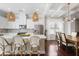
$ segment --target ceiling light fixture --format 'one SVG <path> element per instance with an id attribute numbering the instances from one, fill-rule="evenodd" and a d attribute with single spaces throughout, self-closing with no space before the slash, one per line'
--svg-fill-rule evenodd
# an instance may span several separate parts
<path id="1" fill-rule="evenodd" d="M 68 7 L 67 12 L 67 17 L 65 17 L 65 21 L 70 22 L 74 21 L 75 19 L 76 18 L 71 18 L 70 11 L 70 3 L 67 3 L 67 9 Z"/>
<path id="2" fill-rule="evenodd" d="M 37 12 L 35 12 L 37 11 L 33 12 L 32 19 L 34 22 L 37 21 L 38 21 L 39 17 Z"/>
<path id="3" fill-rule="evenodd" d="M 9 20 L 7 21 L 15 21 L 16 17 L 14 13 L 12 12 L 6 12 L 6 13 L 5 17 Z"/>
<path id="4" fill-rule="evenodd" d="M 67 3 L 67 16 L 65 17 L 65 21 L 70 21 L 71 20 L 70 11 L 70 3 Z"/>

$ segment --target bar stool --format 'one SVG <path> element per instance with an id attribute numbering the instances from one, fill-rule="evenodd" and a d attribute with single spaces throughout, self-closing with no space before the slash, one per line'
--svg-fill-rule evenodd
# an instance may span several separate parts
<path id="1" fill-rule="evenodd" d="M 3 47 L 4 55 L 7 55 L 5 56 L 10 55 L 11 55 L 12 51 L 11 48 L 12 50 L 12 43 L 9 43 L 8 40 L 3 37 L 1 37 L 3 40 Z M 9 41 L 10 41 L 10 40 L 9 39 Z"/>
<path id="2" fill-rule="evenodd" d="M 37 36 L 33 36 L 30 38 L 30 42 L 31 48 L 30 55 L 35 54 L 37 54 L 39 57 L 40 53 L 39 42 L 40 38 Z"/>
<path id="3" fill-rule="evenodd" d="M 13 37 L 14 41 L 14 47 L 15 45 L 14 50 L 15 55 L 21 55 L 21 57 L 24 53 L 25 55 L 25 46 L 23 40 L 24 39 L 20 36 L 15 36 Z"/>
<path id="4" fill-rule="evenodd" d="M 25 55 L 30 54 L 29 51 L 31 50 L 30 41 L 30 40 L 26 38 L 24 39 L 23 40 L 25 48 Z"/>
<path id="5" fill-rule="evenodd" d="M 0 55 L 4 55 L 4 45 L 3 41 L 4 41 L 2 37 L 0 37 Z"/>

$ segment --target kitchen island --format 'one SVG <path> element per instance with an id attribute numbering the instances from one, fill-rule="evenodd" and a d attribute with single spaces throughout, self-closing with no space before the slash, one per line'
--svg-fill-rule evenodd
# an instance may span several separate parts
<path id="1" fill-rule="evenodd" d="M 40 38 L 39 43 L 40 50 L 40 54 L 45 54 L 45 46 L 46 36 L 44 35 L 39 35 L 31 34 L 28 36 L 21 36 L 16 34 L 18 33 L 7 33 L 2 36 L 0 37 L 4 37 L 8 43 L 10 43 L 14 42 L 13 37 L 18 36 L 19 36 L 24 39 L 25 43 L 26 42 L 30 39 L 30 37 L 34 36 L 38 36 Z M 30 52 L 30 47 L 27 43 L 27 47 L 26 51 L 27 49 L 27 54 L 31 53 Z M 10 49 L 9 47 L 8 49 Z"/>

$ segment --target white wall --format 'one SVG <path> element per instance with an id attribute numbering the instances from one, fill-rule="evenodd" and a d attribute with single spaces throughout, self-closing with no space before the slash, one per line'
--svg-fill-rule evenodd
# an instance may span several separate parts
<path id="1" fill-rule="evenodd" d="M 5 28 L 8 24 L 6 19 L 0 16 L 0 28 Z"/>
<path id="2" fill-rule="evenodd" d="M 65 22 L 64 25 L 64 32 L 68 35 L 72 34 L 71 33 L 71 22 Z"/>

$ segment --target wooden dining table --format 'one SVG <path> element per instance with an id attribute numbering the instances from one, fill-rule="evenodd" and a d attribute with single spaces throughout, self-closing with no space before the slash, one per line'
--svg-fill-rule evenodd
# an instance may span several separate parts
<path id="1" fill-rule="evenodd" d="M 78 49 L 79 41 L 79 37 L 74 36 L 76 37 L 71 36 L 70 39 L 68 36 L 67 39 L 68 37 L 67 41 L 68 40 L 73 43 L 74 43 L 75 49 L 76 49 L 75 52 L 77 57 L 78 55 Z"/>

